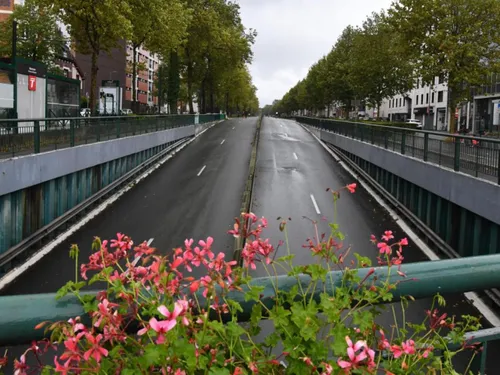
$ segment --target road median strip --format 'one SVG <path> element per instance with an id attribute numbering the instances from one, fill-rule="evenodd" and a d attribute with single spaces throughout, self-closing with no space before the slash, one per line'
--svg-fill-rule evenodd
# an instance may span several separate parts
<path id="1" fill-rule="evenodd" d="M 257 126 L 253 142 L 252 143 L 252 148 L 249 166 L 249 171 L 245 187 L 242 198 L 242 203 L 240 211 L 240 223 L 242 224 L 245 222 L 243 216 L 244 213 L 249 213 L 251 208 L 252 194 L 253 189 L 256 166 L 257 154 L 258 146 L 263 117 L 262 118 L 262 114 L 257 121 Z M 241 237 L 235 239 L 233 258 L 235 260 L 241 265 L 241 252 L 245 245 L 245 239 Z"/>

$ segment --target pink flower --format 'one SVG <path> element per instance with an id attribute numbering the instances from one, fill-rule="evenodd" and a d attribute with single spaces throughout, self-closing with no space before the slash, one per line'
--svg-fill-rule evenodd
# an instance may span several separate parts
<path id="1" fill-rule="evenodd" d="M 382 234 L 382 239 L 387 242 L 394 238 L 393 233 L 392 231 L 385 231 L 383 236 Z"/>
<path id="2" fill-rule="evenodd" d="M 54 357 L 55 370 L 57 373 L 61 373 L 63 375 L 67 375 L 71 369 L 70 367 L 71 359 L 68 359 L 62 366 L 57 360 L 57 356 Z"/>
<path id="3" fill-rule="evenodd" d="M 98 364 L 101 360 L 101 356 L 105 356 L 105 358 L 108 354 L 108 351 L 99 344 L 103 337 L 102 334 L 98 334 L 98 335 L 94 337 L 91 333 L 86 333 L 85 337 L 90 344 L 91 344 L 91 348 L 84 353 L 84 358 L 87 362 L 91 357 L 95 359 Z"/>
<path id="4" fill-rule="evenodd" d="M 210 260 L 214 259 L 214 255 L 212 251 L 211 250 L 211 245 L 212 245 L 214 240 L 213 239 L 212 237 L 208 237 L 206 241 L 206 242 L 202 240 L 199 241 L 199 245 L 202 246 L 203 250 L 202 251 L 203 255 L 207 255 Z"/>
<path id="5" fill-rule="evenodd" d="M 25 354 L 22 354 L 19 360 L 15 359 L 14 362 L 14 366 L 15 372 L 14 370 L 14 375 L 27 375 L 27 371 L 29 368 L 26 364 L 26 358 Z"/>
<path id="6" fill-rule="evenodd" d="M 324 371 L 320 374 L 323 375 L 331 375 L 333 372 L 333 366 L 332 366 L 328 363 L 323 362 L 322 365 L 324 369 Z"/>
<path id="7" fill-rule="evenodd" d="M 392 252 L 392 250 L 390 246 L 383 242 L 379 242 L 377 245 L 377 246 L 379 249 L 380 254 L 384 254 L 390 255 Z"/>
<path id="8" fill-rule="evenodd" d="M 158 311 L 168 319 L 159 321 L 155 318 L 151 318 L 149 322 L 150 327 L 159 334 L 156 341 L 157 344 L 161 344 L 165 342 L 165 333 L 166 333 L 175 327 L 177 323 L 176 319 L 183 310 L 183 306 L 176 302 L 174 305 L 174 309 L 172 313 L 163 305 L 158 307 Z"/>
<path id="9" fill-rule="evenodd" d="M 408 241 L 407 238 L 403 238 L 400 242 L 401 247 L 402 246 L 406 246 L 408 245 Z"/>
<path id="10" fill-rule="evenodd" d="M 410 355 L 415 354 L 416 350 L 415 349 L 415 344 L 413 340 L 408 340 L 404 342 L 403 342 L 401 346 L 396 345 L 392 345 L 390 349 L 396 359 L 400 357 L 404 354 L 406 354 Z"/>
<path id="11" fill-rule="evenodd" d="M 376 239 L 375 235 L 372 234 L 370 237 L 370 241 L 374 244 L 377 243 L 377 237 Z"/>
<path id="12" fill-rule="evenodd" d="M 237 223 L 235 223 L 233 227 L 233 229 L 228 231 L 228 234 L 232 234 L 234 236 L 232 237 L 238 238 L 240 237 L 239 228 L 239 224 Z"/>
<path id="13" fill-rule="evenodd" d="M 347 369 L 356 368 L 358 364 L 367 358 L 367 354 L 365 350 L 362 351 L 358 354 L 355 353 L 366 348 L 366 341 L 357 341 L 354 345 L 348 335 L 345 339 L 348 345 L 347 352 L 350 361 L 346 361 L 339 358 L 337 362 L 339 366 L 343 369 Z"/>
<path id="14" fill-rule="evenodd" d="M 357 184 L 355 183 L 353 183 L 346 186 L 346 187 L 349 191 L 351 193 L 355 193 L 355 188 L 356 190 Z"/>
<path id="15" fill-rule="evenodd" d="M 302 357 L 304 358 L 299 358 L 301 359 L 305 362 L 303 363 L 306 363 L 306 365 L 313 367 L 313 362 L 312 364 L 311 358 L 307 357 Z"/>

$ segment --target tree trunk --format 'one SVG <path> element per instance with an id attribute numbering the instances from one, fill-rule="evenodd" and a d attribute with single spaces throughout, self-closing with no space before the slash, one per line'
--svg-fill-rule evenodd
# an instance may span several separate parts
<path id="1" fill-rule="evenodd" d="M 98 66 L 98 54 L 94 51 L 93 50 L 91 57 L 91 71 L 90 90 L 89 107 L 91 111 L 91 113 L 96 114 L 96 93 Z"/>
<path id="2" fill-rule="evenodd" d="M 137 51 L 137 45 L 133 44 L 133 52 L 132 73 L 132 108 L 135 113 L 137 113 L 137 108 L 136 104 L 137 96 Z"/>
<path id="3" fill-rule="evenodd" d="M 377 115 L 376 119 L 379 120 L 380 118 L 380 111 L 381 103 L 379 102 L 377 102 Z"/>
<path id="4" fill-rule="evenodd" d="M 187 84 L 188 100 L 189 108 L 190 106 L 189 112 L 190 114 L 194 114 L 193 101 L 193 68 L 192 63 L 189 59 L 189 53 L 187 53 L 188 57 L 187 76 Z"/>
<path id="5" fill-rule="evenodd" d="M 449 131 L 452 135 L 453 134 L 457 131 L 455 113 L 457 105 L 457 100 L 454 96 L 454 91 L 452 88 L 448 87 L 448 109 Z"/>
<path id="6" fill-rule="evenodd" d="M 170 57 L 169 67 L 168 74 L 168 94 L 169 92 L 168 100 L 171 112 L 177 112 L 177 102 L 179 98 L 180 84 L 179 65 L 178 60 L 178 56 L 177 52 L 171 52 Z"/>

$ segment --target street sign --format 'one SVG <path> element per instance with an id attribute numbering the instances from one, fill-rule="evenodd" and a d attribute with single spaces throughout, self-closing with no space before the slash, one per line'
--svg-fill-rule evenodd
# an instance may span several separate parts
<path id="1" fill-rule="evenodd" d="M 31 74 L 28 78 L 28 90 L 31 91 L 36 91 L 37 77 L 32 75 Z"/>

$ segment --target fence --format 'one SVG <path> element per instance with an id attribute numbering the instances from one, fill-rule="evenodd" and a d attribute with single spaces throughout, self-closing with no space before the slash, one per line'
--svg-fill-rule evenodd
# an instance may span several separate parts
<path id="1" fill-rule="evenodd" d="M 196 117 L 199 116 L 199 123 L 203 123 L 215 121 L 222 119 L 221 114 L 206 114 L 202 115 L 169 115 L 135 116 L 86 117 L 68 118 L 56 118 L 0 120 L 0 159 L 49 151 L 124 137 L 148 133 L 188 125 L 194 125 Z"/>
<path id="2" fill-rule="evenodd" d="M 492 181 L 500 184 L 499 162 L 500 154 L 500 140 L 491 138 L 463 136 L 429 131 L 369 124 L 304 117 L 296 117 L 297 121 L 309 125 L 328 131 L 387 149 L 455 170 Z"/>

